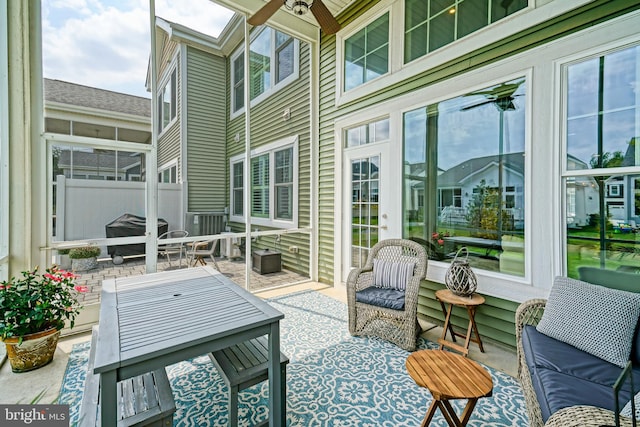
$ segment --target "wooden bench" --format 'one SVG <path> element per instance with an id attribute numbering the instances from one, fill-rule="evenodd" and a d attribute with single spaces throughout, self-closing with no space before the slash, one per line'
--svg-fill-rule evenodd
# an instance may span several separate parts
<path id="1" fill-rule="evenodd" d="M 209 354 L 209 356 L 227 385 L 229 389 L 229 425 L 234 427 L 238 425 L 238 392 L 268 379 L 268 343 L 267 336 L 263 336 Z M 280 371 L 282 386 L 281 394 L 282 410 L 282 426 L 286 425 L 286 372 L 286 365 L 289 361 L 288 357 L 280 352 Z M 264 425 L 269 424 L 267 419 Z"/>
<path id="2" fill-rule="evenodd" d="M 173 414 L 176 408 L 171 389 L 165 369 L 163 368 L 142 375 L 119 382 L 117 390 L 118 408 L 117 418 L 119 427 L 140 426 L 171 427 L 173 423 Z M 89 427 L 100 426 L 101 414 L 99 398 L 100 392 L 100 374 L 93 374 L 98 327 L 94 326 L 92 332 L 92 336 L 88 368 L 78 424 L 79 427 Z"/>

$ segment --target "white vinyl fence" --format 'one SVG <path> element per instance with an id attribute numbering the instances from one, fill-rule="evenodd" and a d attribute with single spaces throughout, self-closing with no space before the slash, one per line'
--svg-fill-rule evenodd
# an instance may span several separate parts
<path id="1" fill-rule="evenodd" d="M 53 240 L 57 242 L 101 238 L 106 238 L 105 226 L 115 219 L 126 213 L 145 217 L 145 182 L 117 181 L 103 181 L 80 179 L 67 179 L 63 176 L 57 176 L 55 228 Z M 168 222 L 168 230 L 184 229 L 184 214 L 181 209 L 182 203 L 182 184 L 160 183 L 158 191 L 158 217 Z M 102 255 L 106 255 L 106 248 L 102 248 Z"/>

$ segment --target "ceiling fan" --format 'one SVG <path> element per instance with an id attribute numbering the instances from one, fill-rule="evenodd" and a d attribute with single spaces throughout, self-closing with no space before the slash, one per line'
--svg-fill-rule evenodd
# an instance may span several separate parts
<path id="1" fill-rule="evenodd" d="M 265 6 L 264 6 L 248 19 L 248 23 L 254 26 L 262 25 L 283 5 L 290 10 L 296 15 L 305 15 L 310 9 L 323 31 L 327 34 L 333 34 L 340 30 L 340 25 L 332 15 L 328 8 L 323 4 L 322 0 L 269 0 Z"/>

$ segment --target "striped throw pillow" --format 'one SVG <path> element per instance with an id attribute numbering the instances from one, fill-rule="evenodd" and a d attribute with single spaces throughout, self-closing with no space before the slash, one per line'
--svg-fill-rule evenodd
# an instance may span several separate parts
<path id="1" fill-rule="evenodd" d="M 393 262 L 384 260 L 374 259 L 373 271 L 374 277 L 374 284 L 376 287 L 400 290 L 406 290 L 407 284 L 410 278 L 412 277 L 415 264 L 414 262 Z"/>

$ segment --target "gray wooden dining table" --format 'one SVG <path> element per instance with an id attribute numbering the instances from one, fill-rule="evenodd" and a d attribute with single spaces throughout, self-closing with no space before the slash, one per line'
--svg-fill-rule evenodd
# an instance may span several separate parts
<path id="1" fill-rule="evenodd" d="M 279 322 L 285 315 L 261 299 L 250 293 L 211 267 L 202 267 L 155 273 L 134 277 L 124 277 L 104 281 L 103 285 L 94 373 L 100 374 L 101 426 L 107 427 L 116 425 L 116 392 L 117 382 L 264 335 L 268 335 L 269 355 L 268 373 L 269 379 L 269 426 L 281 426 L 286 404 L 281 399 L 280 354 L 280 335 Z"/>

